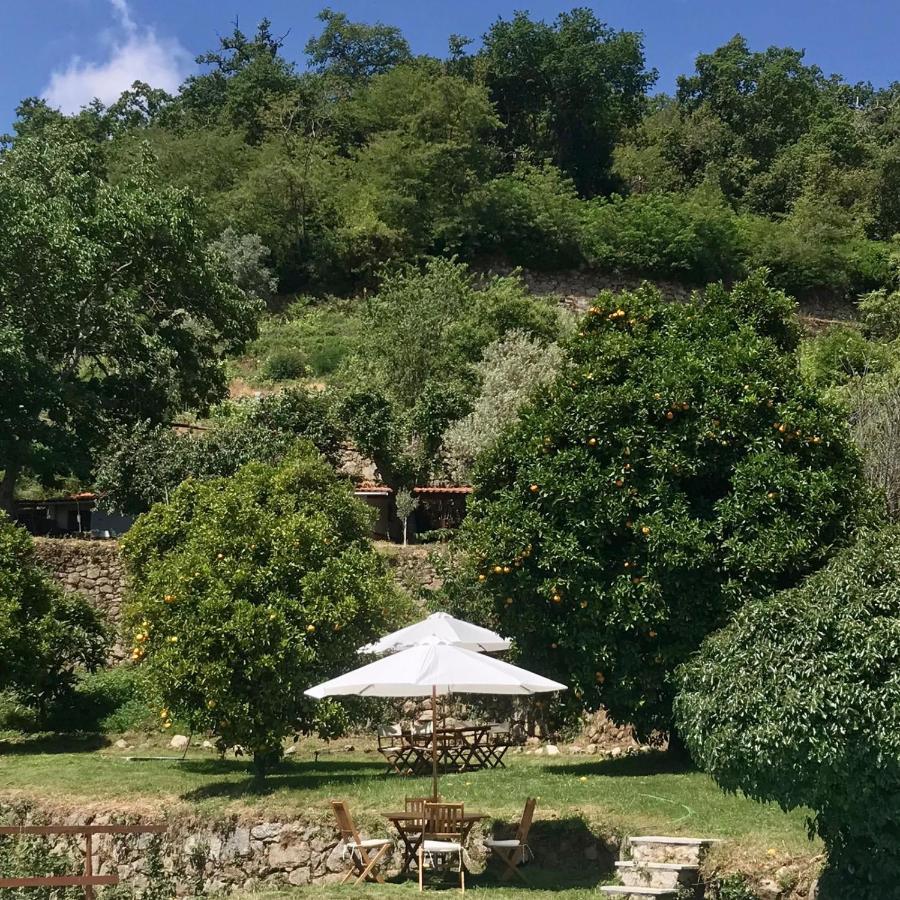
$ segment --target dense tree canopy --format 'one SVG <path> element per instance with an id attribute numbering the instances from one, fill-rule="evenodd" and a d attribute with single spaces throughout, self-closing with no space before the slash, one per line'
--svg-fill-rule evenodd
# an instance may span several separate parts
<path id="1" fill-rule="evenodd" d="M 707 639 L 698 656 L 683 669 L 677 706 L 680 728 L 694 759 L 727 790 L 741 791 L 758 800 L 776 802 L 786 809 L 811 808 L 814 828 L 824 842 L 829 856 L 818 887 L 820 900 L 879 900 L 894 893 L 900 866 L 894 831 L 900 794 L 897 747 L 900 740 L 900 688 L 897 675 L 900 664 L 900 529 L 864 532 L 857 543 L 796 589 L 751 601 L 723 631 Z"/>
<path id="2" fill-rule="evenodd" d="M 687 305 L 668 304 L 649 286 L 630 294 L 601 294 L 569 349 L 569 362 L 555 385 L 521 413 L 519 424 L 501 437 L 476 470 L 476 495 L 460 537 L 470 565 L 461 575 L 461 602 L 514 638 L 525 663 L 570 685 L 573 705 L 594 708 L 603 703 L 618 720 L 634 723 L 642 734 L 670 729 L 675 668 L 748 599 L 791 585 L 822 564 L 852 530 L 861 512 L 860 463 L 841 412 L 802 384 L 793 352 L 798 338 L 792 302 L 757 275 L 729 291 L 712 286 Z"/>
<path id="3" fill-rule="evenodd" d="M 252 754 L 260 776 L 282 756 L 282 740 L 290 733 L 317 729 L 326 734 L 340 721 L 338 708 L 316 704 L 302 694 L 306 688 L 350 668 L 357 659 L 356 648 L 393 628 L 405 610 L 381 561 L 368 540 L 371 511 L 353 497 L 350 487 L 308 444 L 302 444 L 277 467 L 251 462 L 229 479 L 187 480 L 166 503 L 157 505 L 137 521 L 122 543 L 132 582 L 133 660 L 146 664 L 161 702 L 163 725 L 175 716 L 215 735 L 221 749 L 238 744 Z"/>
<path id="4" fill-rule="evenodd" d="M 36 707 L 39 713 L 45 713 L 52 701 L 66 696 L 74 681 L 76 666 L 93 671 L 103 664 L 108 650 L 109 634 L 97 611 L 83 598 L 74 594 L 65 594 L 39 565 L 29 535 L 4 517 L 0 521 L 0 692 L 11 691 L 27 704 Z"/>
<path id="5" fill-rule="evenodd" d="M 17 477 L 25 469 L 49 480 L 62 472 L 86 473 L 93 451 L 114 425 L 143 420 L 162 421 L 180 409 L 205 406 L 221 398 L 227 386 L 221 356 L 240 348 L 255 331 L 256 304 L 232 282 L 219 257 L 208 253 L 193 199 L 179 190 L 158 185 L 146 160 L 113 186 L 105 180 L 102 149 L 80 138 L 68 125 L 52 126 L 39 134 L 21 138 L 0 162 L 0 412 L 0 465 L 5 470 L 0 493 L 0 508 L 8 508 Z"/>

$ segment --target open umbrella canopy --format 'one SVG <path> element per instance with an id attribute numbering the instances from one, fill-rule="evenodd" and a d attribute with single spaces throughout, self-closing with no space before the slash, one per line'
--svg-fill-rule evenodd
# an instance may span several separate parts
<path id="1" fill-rule="evenodd" d="M 468 693 L 507 695 L 529 695 L 535 693 L 565 690 L 566 686 L 518 667 L 431 636 L 418 645 L 398 652 L 307 690 L 305 694 L 318 699 L 333 696 L 408 697 Z"/>
<path id="2" fill-rule="evenodd" d="M 437 612 L 418 622 L 387 635 L 374 643 L 359 648 L 359 654 L 377 654 L 393 652 L 415 646 L 432 637 L 438 638 L 446 643 L 477 652 L 495 652 L 510 649 L 510 641 L 490 630 L 456 618 L 444 612 Z"/>

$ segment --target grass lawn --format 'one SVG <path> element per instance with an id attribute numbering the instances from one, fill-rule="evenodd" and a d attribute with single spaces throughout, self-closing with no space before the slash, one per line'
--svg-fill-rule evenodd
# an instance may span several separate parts
<path id="1" fill-rule="evenodd" d="M 375 753 L 324 754 L 317 761 L 304 751 L 284 763 L 262 791 L 255 790 L 244 759 L 220 760 L 211 753 L 191 753 L 186 759 L 127 761 L 129 754 L 172 755 L 169 750 L 115 751 L 99 740 L 63 741 L 52 738 L 0 742 L 0 796 L 30 797 L 69 806 L 174 811 L 191 808 L 212 815 L 228 813 L 330 818 L 329 798 L 347 798 L 361 823 L 384 827 L 378 812 L 402 807 L 404 796 L 429 793 L 431 780 L 384 776 L 384 767 Z M 509 755 L 507 769 L 442 776 L 441 793 L 446 799 L 464 802 L 468 808 L 508 822 L 517 821 L 526 795 L 538 797 L 536 820 L 612 833 L 657 833 L 730 838 L 748 849 L 776 849 L 779 853 L 810 854 L 819 849 L 807 839 L 804 815 L 800 812 L 785 814 L 777 807 L 722 793 L 704 773 L 674 767 L 663 753 L 647 753 L 632 757 L 599 760 L 588 757 L 544 757 Z"/>

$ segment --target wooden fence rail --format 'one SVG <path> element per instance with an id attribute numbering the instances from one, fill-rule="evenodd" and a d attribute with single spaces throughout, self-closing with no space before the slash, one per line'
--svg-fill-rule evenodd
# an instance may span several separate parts
<path id="1" fill-rule="evenodd" d="M 42 836 L 61 835 L 85 835 L 85 865 L 83 875 L 64 876 L 0 878 L 0 888 L 61 887 L 83 887 L 86 900 L 94 900 L 94 886 L 118 885 L 119 881 L 118 875 L 101 875 L 93 873 L 93 836 L 101 835 L 161 834 L 167 830 L 167 826 L 162 824 L 148 825 L 112 825 L 0 826 L 0 837 L 32 835 Z"/>

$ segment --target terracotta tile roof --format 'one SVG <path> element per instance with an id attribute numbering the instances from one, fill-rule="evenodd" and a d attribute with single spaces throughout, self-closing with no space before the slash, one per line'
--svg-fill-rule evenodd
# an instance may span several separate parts
<path id="1" fill-rule="evenodd" d="M 460 495 L 471 494 L 473 490 L 472 486 L 454 485 L 432 485 L 415 487 L 412 491 L 418 495 L 439 495 L 443 494 Z M 371 493 L 375 492 L 387 494 L 393 493 L 392 489 L 382 483 L 369 481 L 364 481 L 355 485 L 354 490 L 358 493 Z"/>

